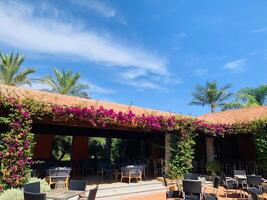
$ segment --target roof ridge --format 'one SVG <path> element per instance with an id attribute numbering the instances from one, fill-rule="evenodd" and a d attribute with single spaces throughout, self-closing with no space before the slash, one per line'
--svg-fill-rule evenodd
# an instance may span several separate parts
<path id="1" fill-rule="evenodd" d="M 41 91 L 36 89 L 32 89 L 2 84 L 0 84 L 0 95 L 5 96 L 15 96 L 22 99 L 25 98 L 31 98 L 40 100 L 40 102 L 56 104 L 70 106 L 81 106 L 83 105 L 87 107 L 96 105 L 105 107 L 107 109 L 113 109 L 117 111 L 121 111 L 125 112 L 129 111 L 129 108 L 131 108 L 130 110 L 138 114 L 146 114 L 148 113 L 158 115 L 181 115 L 175 113 L 164 111 L 148 108 L 132 105 L 123 104 L 106 101 L 102 100 L 94 99 L 87 99 L 80 97 L 61 94 L 59 94 L 47 91 Z M 7 94 L 11 91 L 12 94 Z M 65 101 L 62 99 L 65 98 Z"/>

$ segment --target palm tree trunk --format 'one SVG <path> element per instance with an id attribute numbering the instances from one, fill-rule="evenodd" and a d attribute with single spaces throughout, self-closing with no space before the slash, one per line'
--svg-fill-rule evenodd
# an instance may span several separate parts
<path id="1" fill-rule="evenodd" d="M 213 104 L 211 104 L 211 112 L 214 113 L 215 111 L 215 107 L 217 107 Z"/>

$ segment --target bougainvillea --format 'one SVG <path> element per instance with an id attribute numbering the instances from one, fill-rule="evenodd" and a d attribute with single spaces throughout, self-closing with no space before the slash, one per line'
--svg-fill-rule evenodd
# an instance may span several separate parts
<path id="1" fill-rule="evenodd" d="M 262 137 L 255 140 L 259 146 L 265 145 L 266 137 L 266 128 L 262 124 L 244 123 L 230 125 L 222 124 L 210 124 L 206 122 L 189 117 L 184 117 L 172 115 L 167 116 L 149 115 L 144 114 L 138 115 L 129 110 L 128 112 L 117 112 L 112 109 L 106 109 L 102 107 L 71 107 L 56 105 L 44 104 L 28 99 L 21 101 L 10 98 L 2 98 L 0 100 L 1 108 L 4 108 L 0 122 L 8 125 L 8 131 L 0 135 L 0 161 L 1 165 L 0 174 L 0 181 L 1 179 L 0 187 L 12 187 L 21 186 L 26 180 L 30 172 L 30 167 L 32 160 L 32 151 L 34 144 L 33 135 L 31 132 L 31 126 L 34 120 L 39 120 L 46 117 L 55 121 L 80 122 L 86 123 L 88 127 L 107 128 L 118 128 L 141 129 L 148 133 L 156 131 L 172 133 L 171 148 L 171 156 L 170 165 L 172 176 L 179 176 L 188 171 L 192 166 L 194 140 L 192 139 L 199 134 L 207 134 L 215 136 L 219 135 L 222 136 L 227 134 L 252 133 L 261 132 L 257 130 L 261 128 Z M 262 140 L 264 134 L 264 141 Z"/>
<path id="2" fill-rule="evenodd" d="M 147 131 L 178 132 L 180 132 L 181 128 L 193 127 L 196 133 L 204 133 L 212 135 L 223 135 L 229 128 L 229 126 L 224 124 L 209 124 L 206 122 L 189 117 L 179 117 L 174 115 L 166 116 L 162 116 L 144 115 L 146 114 L 138 115 L 134 114 L 132 111 L 126 112 L 117 112 L 112 109 L 106 109 L 102 107 L 96 107 L 92 106 L 87 108 L 77 107 L 71 107 L 55 105 L 51 107 L 50 115 L 54 120 L 65 121 L 83 121 L 87 122 L 89 126 L 101 128 L 109 128 L 120 127 L 141 129 Z"/>
<path id="3" fill-rule="evenodd" d="M 15 187 L 19 186 L 27 181 L 27 177 L 29 177 L 30 171 L 30 166 L 32 162 L 32 152 L 33 138 L 33 134 L 30 133 L 32 121 L 30 112 L 25 108 L 23 104 L 19 103 L 13 99 L 6 99 L 2 104 L 3 107 L 9 110 L 8 114 L 5 121 L 9 125 L 8 132 L 0 134 L 0 161 L 1 165 L 0 169 L 2 178 L 1 179 L 2 188 L 11 187 Z"/>

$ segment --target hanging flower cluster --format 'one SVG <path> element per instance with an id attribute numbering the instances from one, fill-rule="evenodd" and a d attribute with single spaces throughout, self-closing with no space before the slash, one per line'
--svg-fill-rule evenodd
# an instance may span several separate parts
<path id="1" fill-rule="evenodd" d="M 50 115 L 52 115 L 54 120 L 65 121 L 73 120 L 74 121 L 84 121 L 88 123 L 91 127 L 106 128 L 122 127 L 129 128 L 137 128 L 149 131 L 153 130 L 156 131 L 171 132 L 175 132 L 179 131 L 184 127 L 189 127 L 197 133 L 204 133 L 214 135 L 222 135 L 229 130 L 231 126 L 223 124 L 209 124 L 203 121 L 188 117 L 178 117 L 173 115 L 167 116 L 156 116 L 141 114 L 143 115 L 136 115 L 131 111 L 125 112 L 116 112 L 112 109 L 106 109 L 102 107 L 97 108 L 92 106 L 87 108 L 75 107 L 71 107 L 55 105 L 52 107 Z"/>

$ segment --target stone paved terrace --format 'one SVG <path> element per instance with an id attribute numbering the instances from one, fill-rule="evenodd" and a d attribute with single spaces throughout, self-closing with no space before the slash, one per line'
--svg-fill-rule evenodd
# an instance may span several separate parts
<path id="1" fill-rule="evenodd" d="M 122 183 L 118 182 L 109 184 L 101 184 L 99 185 L 99 189 L 97 195 L 97 200 L 121 200 L 131 198 L 139 198 L 137 197 L 143 198 L 143 196 L 146 196 L 157 193 L 165 194 L 166 189 L 165 188 L 161 182 L 154 180 L 150 181 L 147 181 L 135 183 L 129 183 L 131 184 L 126 183 Z"/>
<path id="2" fill-rule="evenodd" d="M 166 200 L 166 196 L 165 195 L 166 189 L 161 182 L 154 180 L 150 181 L 147 181 L 135 183 L 122 183 L 118 182 L 110 184 L 100 184 L 99 186 L 99 190 L 97 194 L 97 200 Z M 237 191 L 232 191 L 228 193 L 228 199 L 240 199 L 240 197 L 237 193 Z M 218 196 L 220 200 L 226 200 L 226 197 L 224 195 L 224 188 L 220 187 L 218 192 Z M 208 193 L 213 191 L 209 188 L 206 190 Z M 92 187 L 93 186 L 88 186 L 88 189 Z"/>

